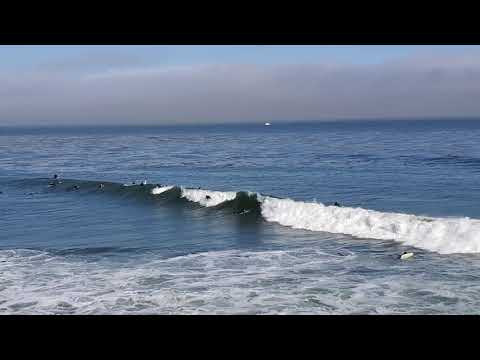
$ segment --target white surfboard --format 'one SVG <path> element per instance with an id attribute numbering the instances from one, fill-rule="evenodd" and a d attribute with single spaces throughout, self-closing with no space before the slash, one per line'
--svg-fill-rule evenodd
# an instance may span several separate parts
<path id="1" fill-rule="evenodd" d="M 402 254 L 400 257 L 401 260 L 405 260 L 410 258 L 414 256 L 414 253 L 410 252 L 409 252 Z"/>

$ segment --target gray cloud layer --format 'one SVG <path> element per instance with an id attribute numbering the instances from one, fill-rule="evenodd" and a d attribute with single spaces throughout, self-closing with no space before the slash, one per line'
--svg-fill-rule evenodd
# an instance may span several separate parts
<path id="1" fill-rule="evenodd" d="M 0 74 L 0 125 L 105 124 L 154 124 L 265 121 L 286 121 L 373 118 L 462 117 L 480 116 L 480 56 L 474 54 L 460 57 L 413 58 L 381 65 L 365 65 L 337 66 L 333 64 L 305 65 L 201 65 L 177 67 L 137 68 L 120 69 L 87 74 L 47 70 L 21 74 Z"/>

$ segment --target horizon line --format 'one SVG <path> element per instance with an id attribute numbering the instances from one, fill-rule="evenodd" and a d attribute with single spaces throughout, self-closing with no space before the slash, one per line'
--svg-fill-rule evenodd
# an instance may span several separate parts
<path id="1" fill-rule="evenodd" d="M 197 123 L 190 122 L 180 123 L 146 123 L 130 124 L 116 123 L 110 124 L 84 123 L 80 125 L 70 124 L 57 124 L 53 123 L 48 125 L 44 124 L 40 125 L 27 124 L 11 125 L 0 125 L 0 129 L 38 129 L 61 128 L 126 128 L 181 127 L 186 127 L 231 126 L 254 125 L 263 126 L 267 122 L 274 126 L 275 124 L 286 125 L 296 125 L 317 123 L 318 124 L 363 122 L 361 123 L 374 122 L 396 122 L 449 121 L 471 121 L 480 120 L 480 115 L 476 116 L 446 116 L 442 117 L 438 116 L 424 117 L 374 118 L 342 118 L 310 120 L 272 120 L 264 121 L 246 120 L 242 122 L 219 122 Z"/>

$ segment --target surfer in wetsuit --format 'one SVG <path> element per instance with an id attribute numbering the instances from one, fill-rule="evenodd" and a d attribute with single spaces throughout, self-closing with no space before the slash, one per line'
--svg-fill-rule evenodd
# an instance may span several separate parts
<path id="1" fill-rule="evenodd" d="M 207 199 L 205 200 L 209 200 L 212 198 L 208 195 L 207 194 L 205 198 Z"/>
<path id="2" fill-rule="evenodd" d="M 333 206 L 337 207 L 341 207 L 341 206 L 338 202 L 334 202 Z"/>
<path id="3" fill-rule="evenodd" d="M 55 174 L 53 176 L 53 181 L 49 182 L 49 187 L 55 187 L 57 185 L 62 183 L 62 181 L 60 181 L 58 176 L 59 175 Z"/>
<path id="4" fill-rule="evenodd" d="M 53 186 L 57 185 L 58 180 L 58 176 L 59 175 L 55 174 L 53 176 L 53 181 L 49 182 L 49 187 L 53 187 Z"/>

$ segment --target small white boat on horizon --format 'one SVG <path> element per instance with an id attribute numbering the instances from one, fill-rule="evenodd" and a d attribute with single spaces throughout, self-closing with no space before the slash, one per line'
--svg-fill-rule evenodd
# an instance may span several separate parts
<path id="1" fill-rule="evenodd" d="M 267 122 L 263 125 L 267 126 L 271 126 L 272 125 L 268 122 Z"/>

